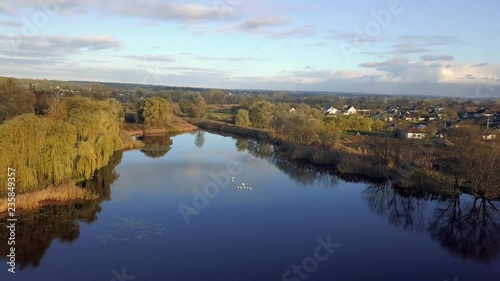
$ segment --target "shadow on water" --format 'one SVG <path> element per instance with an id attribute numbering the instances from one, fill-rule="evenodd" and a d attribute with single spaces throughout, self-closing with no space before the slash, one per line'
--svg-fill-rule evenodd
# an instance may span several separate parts
<path id="1" fill-rule="evenodd" d="M 422 195 L 418 196 L 398 193 L 395 189 L 391 188 L 387 185 L 370 185 L 362 193 L 371 211 L 383 217 L 387 218 L 390 224 L 411 231 L 422 232 L 427 230 L 433 240 L 437 242 L 452 256 L 459 256 L 463 259 L 486 264 L 496 259 L 500 251 L 500 202 L 476 198 L 465 194 L 448 197 L 439 197 L 435 195 Z M 431 208 L 429 213 L 424 211 L 429 205 Z"/>
<path id="2" fill-rule="evenodd" d="M 466 260 L 478 261 L 484 263 L 488 263 L 494 260 L 498 255 L 500 251 L 500 202 L 490 201 L 469 196 L 457 196 L 449 200 L 440 202 L 434 211 L 431 221 L 428 226 L 429 231 L 433 240 L 437 241 L 451 254 L 455 256 L 459 256 Z"/>
<path id="3" fill-rule="evenodd" d="M 36 212 L 24 215 L 19 218 L 16 227 L 16 262 L 20 269 L 28 267 L 37 267 L 54 239 L 58 239 L 60 242 L 71 243 L 79 238 L 80 232 L 79 222 L 83 222 L 89 224 L 97 220 L 97 215 L 101 210 L 101 203 L 110 200 L 110 186 L 119 176 L 114 170 L 117 165 L 122 161 L 122 152 L 117 152 L 111 158 L 108 165 L 95 172 L 94 176 L 90 179 L 80 184 L 82 188 L 88 189 L 99 196 L 97 199 L 90 201 L 80 201 L 67 204 L 53 205 L 45 206 Z M 0 248 L 1 259 L 5 259 L 8 254 L 9 246 L 5 243 L 1 243 Z M 5 218 L 0 218 L 0 226 L 3 230 L 7 223 Z M 1 240 L 6 242 L 7 232 L 2 231 Z"/>

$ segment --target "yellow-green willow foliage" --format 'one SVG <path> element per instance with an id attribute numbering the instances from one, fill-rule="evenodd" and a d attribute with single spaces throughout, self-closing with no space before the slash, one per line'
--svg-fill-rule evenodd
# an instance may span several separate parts
<path id="1" fill-rule="evenodd" d="M 89 178 L 95 170 L 107 164 L 111 155 L 122 147 L 120 135 L 120 127 L 122 123 L 119 116 L 122 115 L 121 105 L 112 101 L 98 101 L 80 97 L 73 97 L 68 99 L 67 103 L 69 108 L 69 117 L 68 122 L 76 127 L 77 133 L 77 140 L 75 146 L 77 151 L 77 155 L 75 163 L 74 176 L 77 177 Z"/>
<path id="2" fill-rule="evenodd" d="M 153 97 L 142 100 L 139 104 L 137 120 L 141 123 L 148 126 L 159 127 L 167 127 L 171 120 L 173 115 L 173 110 L 169 102 L 165 99 L 158 97 Z"/>
<path id="3" fill-rule="evenodd" d="M 18 192 L 37 190 L 49 184 L 58 184 L 71 179 L 91 177 L 94 171 L 106 165 L 114 152 L 122 147 L 120 135 L 120 127 L 122 123 L 122 110 L 120 104 L 111 100 L 99 101 L 81 97 L 71 97 L 64 100 L 68 115 L 67 120 L 58 120 L 48 117 L 35 116 L 34 114 L 26 114 L 20 115 L 0 125 L 0 182 L 7 182 L 7 171 L 8 167 L 16 169 L 16 188 Z M 0 193 L 6 192 L 6 187 L 0 189 Z"/>
<path id="4" fill-rule="evenodd" d="M 38 186 L 39 181 L 43 178 L 42 171 L 44 164 L 40 158 L 45 142 L 47 132 L 52 125 L 49 119 L 37 117 L 33 114 L 22 114 L 6 122 L 0 126 L 0 178 L 2 183 L 7 183 L 7 174 L 8 168 L 12 168 L 16 170 L 17 189 L 27 189 Z M 6 185 L 2 188 L 3 192 L 7 189 Z"/>
<path id="5" fill-rule="evenodd" d="M 40 154 L 42 165 L 41 171 L 43 174 L 43 179 L 53 184 L 60 183 L 72 177 L 74 161 L 76 154 L 74 147 L 77 138 L 76 127 L 70 124 L 62 122 L 53 122 L 53 124 L 48 128 L 43 148 Z M 49 123 L 52 121 L 48 120 L 45 122 Z"/>

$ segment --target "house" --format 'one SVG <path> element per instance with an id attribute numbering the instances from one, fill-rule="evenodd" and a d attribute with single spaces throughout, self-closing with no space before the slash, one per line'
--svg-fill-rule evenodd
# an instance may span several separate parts
<path id="1" fill-rule="evenodd" d="M 447 133 L 446 130 L 442 129 L 438 131 L 437 132 L 435 136 L 436 138 L 440 138 L 440 139 L 444 138 Z"/>
<path id="2" fill-rule="evenodd" d="M 483 130 L 482 136 L 481 134 L 483 140 L 491 140 L 496 139 L 497 133 L 495 131 L 488 129 L 484 131 Z"/>
<path id="3" fill-rule="evenodd" d="M 420 125 L 416 127 L 412 127 L 405 132 L 404 134 L 405 138 L 412 139 L 423 139 L 427 137 L 426 130 L 426 126 L 424 125 Z"/>
<path id="4" fill-rule="evenodd" d="M 383 119 L 385 114 L 381 113 L 383 112 L 378 111 L 374 113 L 371 117 L 374 119 L 381 120 Z"/>
<path id="5" fill-rule="evenodd" d="M 481 117 L 485 118 L 486 116 L 486 118 L 493 117 L 495 113 L 496 112 L 492 112 L 491 110 L 486 110 L 482 113 Z"/>
<path id="6" fill-rule="evenodd" d="M 439 119 L 441 119 L 439 115 L 440 114 L 433 113 L 428 116 L 428 120 L 431 121 Z"/>
<path id="7" fill-rule="evenodd" d="M 345 106 L 344 109 L 344 115 L 352 115 L 357 113 L 357 110 L 352 106 Z"/>
<path id="8" fill-rule="evenodd" d="M 289 113 L 293 113 L 296 112 L 296 109 L 292 107 L 289 111 Z"/>
<path id="9" fill-rule="evenodd" d="M 388 110 L 387 109 L 387 113 L 391 114 L 392 115 L 399 115 L 400 110 L 398 109 L 400 108 L 392 108 Z"/>
<path id="10" fill-rule="evenodd" d="M 477 126 L 476 122 L 472 120 L 460 120 L 455 123 L 454 128 L 467 128 Z"/>
<path id="11" fill-rule="evenodd" d="M 436 112 L 444 112 L 445 110 L 445 108 L 441 106 L 439 106 L 439 105 L 435 107 L 434 110 Z"/>
<path id="12" fill-rule="evenodd" d="M 484 114 L 486 111 L 486 109 L 482 108 L 478 110 L 474 113 L 473 117 L 477 119 L 481 118 Z"/>
<path id="13" fill-rule="evenodd" d="M 335 115 L 339 114 L 340 112 L 341 111 L 333 107 L 330 107 L 325 110 L 325 114 L 330 115 L 330 114 Z"/>
<path id="14" fill-rule="evenodd" d="M 357 112 L 356 113 L 361 115 L 368 116 L 370 115 L 371 111 L 372 110 L 366 109 L 359 109 L 355 111 Z"/>
<path id="15" fill-rule="evenodd" d="M 470 119 L 474 118 L 474 116 L 476 112 L 472 111 L 465 111 L 460 114 L 460 115 L 462 119 Z"/>
<path id="16" fill-rule="evenodd" d="M 388 114 L 386 114 L 382 112 L 376 112 L 371 116 L 373 119 L 380 120 L 388 122 L 392 122 L 394 121 L 394 117 Z"/>
<path id="17" fill-rule="evenodd" d="M 409 121 L 416 120 L 416 119 L 415 115 L 412 114 L 408 112 L 404 114 L 403 117 L 404 120 Z"/>
<path id="18" fill-rule="evenodd" d="M 500 112 L 495 112 L 493 115 L 493 120 L 496 121 L 500 121 Z"/>

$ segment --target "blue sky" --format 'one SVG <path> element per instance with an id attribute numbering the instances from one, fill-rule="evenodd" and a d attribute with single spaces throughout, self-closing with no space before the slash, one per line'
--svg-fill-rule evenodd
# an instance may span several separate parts
<path id="1" fill-rule="evenodd" d="M 140 1 L 57 0 L 19 0 L 0 3 L 0 71 L 2 76 L 72 80 L 106 81 L 201 87 L 369 92 L 393 94 L 414 94 L 472 96 L 500 96 L 500 58 L 498 51 L 500 36 L 500 21 L 496 20 L 500 6 L 496 1 L 424 0 L 281 1 L 245 0 L 151 0 Z"/>

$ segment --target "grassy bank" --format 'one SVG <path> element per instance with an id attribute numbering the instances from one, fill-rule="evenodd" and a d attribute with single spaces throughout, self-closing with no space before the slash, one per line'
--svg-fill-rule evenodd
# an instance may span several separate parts
<path id="1" fill-rule="evenodd" d="M 261 140 L 276 141 L 280 141 L 274 137 L 272 131 L 268 130 L 252 128 L 233 125 L 228 123 L 215 121 L 205 120 L 197 122 L 197 121 L 191 119 L 188 121 L 195 123 L 198 127 L 206 129 L 211 130 L 230 133 L 236 134 L 244 136 L 247 136 Z"/>
<path id="2" fill-rule="evenodd" d="M 66 183 L 55 186 L 51 186 L 41 190 L 16 195 L 16 212 L 30 211 L 34 211 L 47 204 L 54 204 L 77 200 L 92 200 L 97 198 L 98 196 L 86 190 L 79 187 L 72 183 Z M 0 198 L 0 213 L 7 211 L 8 207 L 7 197 Z"/>

